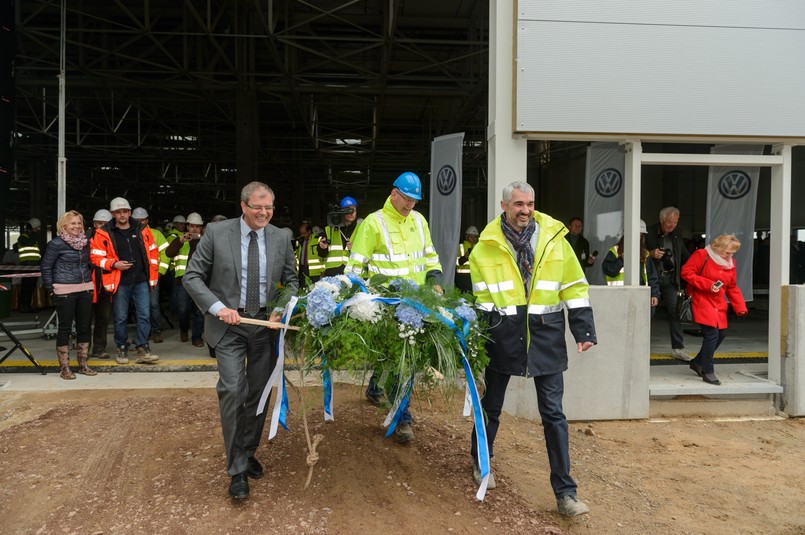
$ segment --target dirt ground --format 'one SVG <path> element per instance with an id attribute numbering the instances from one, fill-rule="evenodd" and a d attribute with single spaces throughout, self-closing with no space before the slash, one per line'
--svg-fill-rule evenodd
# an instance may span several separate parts
<path id="1" fill-rule="evenodd" d="M 251 497 L 242 504 L 231 501 L 214 390 L 124 391 L 80 391 L 64 393 L 0 393 L 0 534 L 242 534 L 485 533 L 574 534 L 805 534 L 805 423 L 802 419 L 728 422 L 695 420 L 571 423 L 571 458 L 581 497 L 590 504 L 591 514 L 568 520 L 555 513 L 541 428 L 531 422 L 504 415 L 493 465 L 499 486 L 481 503 L 476 501 L 468 453 L 469 420 L 462 418 L 459 401 L 430 403 L 418 398 L 414 404 L 416 440 L 404 447 L 382 437 L 383 413 L 363 401 L 359 387 L 339 384 L 335 394 L 335 422 L 321 422 L 321 389 L 304 389 L 311 433 L 324 434 L 310 487 L 303 488 L 307 477 L 305 435 L 298 410 L 289 418 L 291 428 L 257 451 L 268 472 L 264 480 L 250 480 Z"/>

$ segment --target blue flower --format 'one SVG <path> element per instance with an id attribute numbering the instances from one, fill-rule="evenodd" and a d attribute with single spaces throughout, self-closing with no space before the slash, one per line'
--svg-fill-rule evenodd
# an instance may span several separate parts
<path id="1" fill-rule="evenodd" d="M 423 320 L 425 316 L 422 312 L 411 306 L 401 302 L 397 307 L 395 315 L 399 322 L 403 324 L 409 325 L 417 329 L 423 326 Z"/>
<path id="2" fill-rule="evenodd" d="M 307 317 L 310 324 L 315 328 L 319 328 L 329 323 L 333 316 L 337 304 L 331 292 L 323 287 L 315 288 L 307 295 Z"/>
<path id="3" fill-rule="evenodd" d="M 340 288 L 343 286 L 343 282 L 338 278 L 333 276 L 327 276 L 327 277 L 320 278 L 318 282 L 328 283 Z"/>
<path id="4" fill-rule="evenodd" d="M 389 282 L 389 290 L 400 292 L 404 290 L 418 290 L 418 284 L 412 280 L 401 278 L 396 278 Z"/>
<path id="5" fill-rule="evenodd" d="M 477 321 L 477 315 L 474 309 L 470 306 L 466 304 L 462 304 L 454 310 L 459 317 L 470 323 Z"/>

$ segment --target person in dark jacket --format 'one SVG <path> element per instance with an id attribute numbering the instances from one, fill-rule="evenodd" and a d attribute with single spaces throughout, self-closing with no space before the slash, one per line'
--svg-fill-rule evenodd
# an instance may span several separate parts
<path id="1" fill-rule="evenodd" d="M 59 325 L 56 340 L 58 358 L 60 366 L 60 377 L 68 380 L 76 378 L 69 366 L 69 339 L 74 321 L 76 328 L 78 373 L 90 376 L 98 374 L 87 365 L 94 287 L 89 260 L 89 242 L 84 230 L 84 221 L 81 213 L 71 210 L 62 215 L 57 225 L 57 236 L 48 243 L 41 264 L 41 270 L 43 287 L 48 291 L 57 313 Z"/>
<path id="2" fill-rule="evenodd" d="M 24 232 L 21 233 L 16 244 L 16 248 L 18 255 L 18 261 L 19 265 L 34 266 L 40 264 L 41 260 L 41 252 L 37 237 L 40 232 L 41 222 L 36 218 L 32 218 L 26 223 Z M 37 286 L 36 278 L 32 277 L 21 278 L 18 310 L 25 313 L 34 311 L 32 307 L 32 298 Z"/>
<path id="3" fill-rule="evenodd" d="M 640 219 L 640 275 L 639 284 L 643 286 L 648 285 L 650 289 L 650 302 L 652 318 L 659 300 L 660 294 L 658 277 L 653 262 L 648 259 L 650 255 L 645 242 L 647 230 L 645 222 Z M 602 264 L 602 269 L 607 281 L 607 285 L 614 286 L 622 286 L 624 282 L 624 238 L 622 235 L 619 242 L 609 250 Z"/>
<path id="4" fill-rule="evenodd" d="M 685 350 L 683 328 L 677 312 L 678 293 L 681 287 L 680 270 L 691 254 L 687 248 L 677 227 L 680 214 L 676 207 L 670 206 L 662 209 L 659 214 L 659 223 L 647 228 L 646 246 L 649 251 L 650 257 L 658 274 L 661 298 L 661 302 L 668 315 L 672 346 L 672 357 L 684 361 L 690 361 L 693 357 Z"/>

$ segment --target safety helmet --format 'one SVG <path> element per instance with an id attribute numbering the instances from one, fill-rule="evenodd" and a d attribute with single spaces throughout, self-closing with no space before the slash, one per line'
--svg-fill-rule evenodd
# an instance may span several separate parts
<path id="1" fill-rule="evenodd" d="M 93 221 L 97 221 L 106 222 L 110 221 L 113 217 L 112 213 L 105 209 L 100 209 L 93 215 Z"/>
<path id="2" fill-rule="evenodd" d="M 227 219 L 226 216 L 219 214 L 212 217 L 211 222 L 218 222 L 223 221 Z"/>
<path id="3" fill-rule="evenodd" d="M 110 209 L 109 207 L 110 212 L 114 212 L 122 209 L 131 210 L 131 207 L 129 203 L 126 199 L 121 197 L 113 198 L 110 204 Z"/>
<path id="4" fill-rule="evenodd" d="M 133 210 L 133 211 L 131 215 L 132 218 L 137 219 L 145 219 L 149 217 L 147 210 L 142 207 L 138 207 Z"/>
<path id="5" fill-rule="evenodd" d="M 187 222 L 184 216 L 180 215 L 178 215 L 174 217 L 172 221 L 174 223 L 185 223 Z"/>
<path id="6" fill-rule="evenodd" d="M 201 215 L 197 213 L 193 212 L 194 213 L 189 214 L 186 220 L 186 223 L 190 224 L 199 225 L 203 225 L 203 221 Z"/>
<path id="7" fill-rule="evenodd" d="M 39 219 L 35 218 L 31 218 L 28 222 L 27 224 L 32 228 L 30 229 L 37 229 L 41 228 L 41 223 Z"/>
<path id="8" fill-rule="evenodd" d="M 342 198 L 339 204 L 340 208 L 346 208 L 352 206 L 356 206 L 358 205 L 357 200 L 350 196 L 345 196 L 347 197 Z"/>
<path id="9" fill-rule="evenodd" d="M 477 236 L 480 234 L 479 233 L 478 229 L 474 226 L 470 226 L 466 229 L 465 234 L 468 235 L 472 235 Z"/>
<path id="10" fill-rule="evenodd" d="M 404 194 L 409 197 L 418 201 L 422 200 L 422 187 L 420 179 L 414 172 L 404 172 L 394 181 L 393 186 L 400 190 Z"/>
<path id="11" fill-rule="evenodd" d="M 647 234 L 647 227 L 645 221 L 641 219 L 640 222 L 640 233 L 643 234 Z"/>

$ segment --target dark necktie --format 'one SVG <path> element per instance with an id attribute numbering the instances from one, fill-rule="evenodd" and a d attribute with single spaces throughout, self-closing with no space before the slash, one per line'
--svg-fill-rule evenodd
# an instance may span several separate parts
<path id="1" fill-rule="evenodd" d="M 250 231 L 249 235 L 250 239 L 248 250 L 245 311 L 251 315 L 255 315 L 259 312 L 260 304 L 259 265 L 259 248 L 257 240 L 257 235 L 255 231 Z"/>

